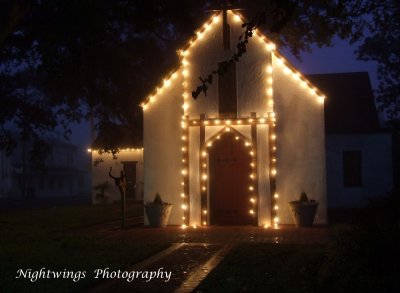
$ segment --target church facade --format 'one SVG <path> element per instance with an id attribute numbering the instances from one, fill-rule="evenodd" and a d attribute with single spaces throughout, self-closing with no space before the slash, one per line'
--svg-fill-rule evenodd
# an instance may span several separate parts
<path id="1" fill-rule="evenodd" d="M 144 115 L 143 159 L 144 165 L 144 202 L 152 201 L 156 193 L 160 194 L 163 200 L 173 204 L 169 225 L 189 226 L 230 225 L 253 225 L 271 227 L 293 223 L 289 208 L 290 201 L 299 199 L 301 192 L 306 192 L 309 198 L 318 201 L 319 205 L 315 220 L 315 224 L 326 224 L 326 182 L 324 116 L 324 95 L 278 53 L 273 43 L 257 31 L 248 44 L 247 51 L 239 61 L 233 64 L 223 76 L 217 75 L 206 94 L 193 99 L 191 93 L 199 85 L 199 76 L 207 75 L 218 67 L 218 63 L 229 59 L 236 50 L 235 44 L 243 30 L 241 25 L 244 21 L 238 13 L 229 10 L 212 16 L 180 52 L 181 64 L 177 70 L 168 74 L 161 84 L 142 104 Z"/>

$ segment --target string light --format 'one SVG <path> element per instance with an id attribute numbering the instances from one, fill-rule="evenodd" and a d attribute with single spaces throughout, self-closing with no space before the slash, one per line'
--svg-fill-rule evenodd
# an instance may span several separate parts
<path id="1" fill-rule="evenodd" d="M 184 101 L 190 97 L 187 91 L 188 84 L 187 79 L 190 75 L 190 62 L 187 58 L 190 54 L 191 47 L 195 46 L 196 40 L 200 40 L 204 38 L 206 34 L 211 30 L 213 24 L 220 22 L 221 18 L 220 14 L 211 17 L 209 21 L 203 24 L 200 30 L 196 32 L 196 37 L 190 40 L 185 48 L 178 51 L 179 55 L 182 56 L 181 63 L 182 68 L 181 71 L 183 78 L 182 84 L 185 90 L 182 94 L 183 99 L 182 108 L 184 116 L 189 109 L 189 103 Z M 255 34 L 264 45 L 267 51 L 274 55 L 277 66 L 283 66 L 282 70 L 286 74 L 291 75 L 293 79 L 306 89 L 308 88 L 310 93 L 317 98 L 318 103 L 323 104 L 326 97 L 322 94 L 314 87 L 281 56 L 276 51 L 276 46 L 256 30 Z M 183 155 L 182 162 L 183 165 L 182 174 L 184 178 L 182 185 L 185 191 L 188 188 L 185 183 L 188 178 L 188 159 L 185 157 L 188 156 L 188 135 L 187 137 L 189 122 L 186 118 L 182 118 L 181 126 L 183 131 L 182 140 L 183 145 L 182 148 Z M 275 114 L 273 110 L 274 103 L 273 98 L 274 93 L 273 88 L 273 67 L 270 63 L 266 68 L 267 75 L 266 80 L 266 89 L 268 112 L 273 112 L 268 114 L 268 124 L 275 120 Z M 164 88 L 170 87 L 175 79 L 178 77 L 177 70 L 162 80 L 162 86 L 155 88 L 156 94 L 151 94 L 141 105 L 143 111 L 147 111 L 149 103 L 153 104 L 159 100 L 159 95 L 164 92 Z M 242 124 L 242 120 L 223 120 L 223 123 L 227 126 L 238 124 Z M 274 176 L 278 173 L 275 167 L 276 163 L 276 156 L 269 158 L 274 165 L 271 169 L 271 175 Z M 209 125 L 209 121 L 215 125 L 221 124 L 220 119 L 204 120 L 203 125 Z M 236 22 L 242 21 L 241 16 L 235 12 L 228 11 L 231 16 L 233 12 L 233 20 Z M 255 148 L 249 152 L 253 159 L 251 165 L 253 169 L 255 166 L 254 160 L 255 152 Z M 276 133 L 270 133 L 270 137 L 272 141 L 276 141 Z M 258 118 L 255 122 L 262 123 L 266 122 L 266 118 Z M 201 151 L 201 157 L 205 160 L 207 155 L 206 151 Z M 230 132 L 231 128 L 225 126 L 225 132 Z M 256 177 L 253 173 L 249 175 L 251 179 L 255 179 Z M 255 121 L 251 118 L 247 120 L 251 124 Z M 245 146 L 252 146 L 246 140 Z M 195 121 L 189 124 L 197 125 L 198 123 Z M 272 150 L 276 150 L 275 145 L 272 145 Z M 185 222 L 181 227 L 188 227 Z M 185 200 L 183 206 L 188 207 Z M 205 162 L 202 168 L 207 168 Z M 184 221 L 188 219 L 184 214 Z M 201 188 L 205 191 L 205 185 Z M 274 210 L 279 206 L 275 205 Z M 218 135 L 215 139 L 220 139 Z M 208 147 L 213 146 L 210 143 Z M 182 194 L 186 194 L 184 190 Z M 186 200 L 186 196 L 182 197 Z M 251 198 L 251 201 L 255 198 Z M 274 217 L 274 223 L 276 224 Z"/>
<path id="2" fill-rule="evenodd" d="M 284 73 L 287 75 L 291 73 L 291 70 L 287 67 L 285 65 L 284 69 Z"/>
<path id="3" fill-rule="evenodd" d="M 273 52 L 276 61 L 278 65 L 285 65 L 284 72 L 288 74 L 292 73 L 292 77 L 296 80 L 299 81 L 302 86 L 312 88 L 311 84 L 305 81 L 304 77 L 290 66 L 287 60 L 285 60 L 283 56 L 276 52 L 276 45 L 270 41 L 258 31 L 254 32 L 261 42 L 265 44 L 265 47 L 268 52 Z M 204 23 L 201 29 L 196 32 L 196 37 L 188 41 L 188 45 L 183 49 L 177 51 L 180 56 L 182 56 L 182 65 L 186 67 L 189 63 L 185 58 L 190 55 L 189 51 L 191 47 L 195 45 L 195 41 L 203 39 L 206 32 L 208 33 L 214 23 L 219 23 L 221 16 L 218 14 L 211 17 L 208 21 Z M 176 79 L 177 75 L 175 71 L 171 74 L 163 79 L 163 86 L 161 87 L 157 87 L 155 91 L 159 93 L 163 92 L 163 87 L 169 87 L 171 84 L 171 79 Z M 243 21 L 242 17 L 239 13 L 235 12 L 229 12 L 233 14 L 233 22 L 239 22 Z M 140 104 L 144 111 L 147 109 L 147 104 L 151 102 L 149 97 L 147 100 Z M 189 71 L 185 68 L 182 73 L 185 77 L 189 76 Z M 317 96 L 322 96 L 317 89 L 311 93 Z M 272 74 L 272 66 L 268 65 L 270 66 L 266 69 Z M 319 98 L 318 99 L 319 102 L 323 103 L 323 99 Z M 152 99 L 152 103 L 156 100 Z"/>
<path id="4" fill-rule="evenodd" d="M 142 148 L 122 148 L 124 149 L 119 149 L 120 152 L 139 152 L 145 150 Z M 89 148 L 88 147 L 87 152 L 99 152 L 103 150 L 99 149 L 93 149 Z"/>
<path id="5" fill-rule="evenodd" d="M 236 130 L 232 129 L 230 130 L 234 132 L 233 134 L 235 139 L 235 140 L 239 140 L 241 138 L 243 139 L 243 144 L 246 146 L 251 146 L 251 143 L 247 141 L 244 137 L 240 137 L 242 136 L 237 134 L 239 134 Z M 207 173 L 202 173 L 200 177 L 202 181 L 201 190 L 206 192 L 206 188 L 208 177 Z M 205 150 L 201 152 L 202 163 L 201 161 L 200 163 L 202 164 L 203 168 L 207 167 L 205 160 L 208 154 L 206 150 Z M 220 135 L 216 135 L 213 137 L 207 142 L 204 144 L 208 147 L 212 147 L 213 145 L 213 141 L 220 139 Z M 256 203 L 256 199 L 254 196 L 250 196 L 249 199 L 250 203 L 254 206 L 250 209 L 252 210 L 252 214 L 255 215 L 254 204 Z M 204 226 L 207 222 L 204 217 L 206 217 L 207 213 L 207 209 L 203 209 L 202 212 L 202 222 Z M 250 179 L 253 180 L 257 177 L 256 176 L 253 169 L 249 176 Z M 249 190 L 253 195 L 253 193 L 255 189 L 253 185 L 249 186 Z M 254 161 L 252 161 L 250 165 L 254 166 Z M 222 131 L 226 132 L 226 128 L 225 127 Z M 228 124 L 232 122 L 231 120 Z M 202 196 L 204 196 L 203 193 Z M 222 121 L 225 122 L 227 121 Z"/>
<path id="6" fill-rule="evenodd" d="M 169 87 L 171 83 L 172 82 L 168 79 L 169 80 L 164 80 L 164 86 Z"/>
<path id="7" fill-rule="evenodd" d="M 237 22 L 241 22 L 241 19 L 239 15 L 235 14 L 234 17 L 234 21 Z"/>

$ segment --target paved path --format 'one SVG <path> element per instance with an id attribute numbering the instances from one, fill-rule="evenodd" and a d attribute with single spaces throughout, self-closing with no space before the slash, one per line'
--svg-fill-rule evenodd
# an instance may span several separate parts
<path id="1" fill-rule="evenodd" d="M 223 227 L 191 228 L 183 229 L 179 227 L 156 228 L 138 227 L 122 230 L 111 229 L 107 227 L 96 231 L 104 237 L 111 238 L 129 243 L 137 242 L 148 243 L 155 242 L 172 244 L 171 247 L 140 263 L 132 266 L 126 271 L 156 271 L 161 268 L 172 273 L 170 280 L 166 283 L 164 279 L 154 279 L 150 281 L 139 279 L 129 282 L 124 279 L 116 279 L 102 283 L 93 289 L 93 292 L 192 292 L 214 267 L 215 268 L 235 244 L 246 243 L 274 243 L 323 244 L 329 241 L 328 229 L 323 227 L 305 228 L 297 228 L 289 226 L 277 230 L 248 226 L 241 227 Z"/>
<path id="2" fill-rule="evenodd" d="M 329 238 L 329 234 L 328 229 L 324 227 L 302 228 L 296 228 L 292 226 L 285 226 L 280 229 L 265 229 L 261 227 L 245 226 L 236 226 L 228 227 L 209 227 L 191 228 L 183 229 L 179 227 L 156 228 L 138 227 L 121 231 L 122 230 L 115 230 L 111 232 L 106 230 L 97 232 L 108 236 L 105 237 L 115 238 L 127 242 L 152 242 L 175 243 L 203 243 L 216 244 L 239 243 L 287 243 L 310 244 L 322 244 L 328 242 Z"/>

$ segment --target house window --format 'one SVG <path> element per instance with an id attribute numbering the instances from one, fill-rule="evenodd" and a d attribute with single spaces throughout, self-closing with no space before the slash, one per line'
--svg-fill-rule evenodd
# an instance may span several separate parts
<path id="1" fill-rule="evenodd" d="M 218 75 L 218 88 L 219 110 L 219 114 L 221 118 L 237 118 L 237 84 L 236 67 L 236 63 L 231 64 L 226 72 L 224 72 L 222 76 Z"/>
<path id="2" fill-rule="evenodd" d="M 361 151 L 343 151 L 343 181 L 344 187 L 358 187 L 362 186 L 362 156 Z"/>

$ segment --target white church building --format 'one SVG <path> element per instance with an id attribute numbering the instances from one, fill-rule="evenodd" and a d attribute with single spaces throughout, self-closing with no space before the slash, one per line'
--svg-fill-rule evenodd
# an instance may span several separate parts
<path id="1" fill-rule="evenodd" d="M 293 223 L 289 207 L 290 201 L 299 199 L 301 192 L 306 192 L 309 198 L 318 201 L 319 205 L 314 224 L 327 224 L 324 113 L 324 95 L 299 72 L 276 50 L 275 45 L 257 31 L 248 44 L 247 53 L 222 76 L 217 75 L 206 93 L 193 100 L 191 93 L 199 84 L 199 76 L 204 76 L 218 68 L 218 63 L 229 59 L 236 50 L 235 44 L 243 31 L 242 24 L 244 20 L 235 12 L 229 10 L 212 16 L 181 51 L 181 65 L 177 70 L 168 74 L 157 89 L 142 104 L 144 115 L 143 153 L 144 179 L 144 202 L 152 201 L 156 193 L 160 193 L 163 200 L 173 204 L 169 224 L 186 226 L 231 225 L 253 225 L 269 227 Z"/>

